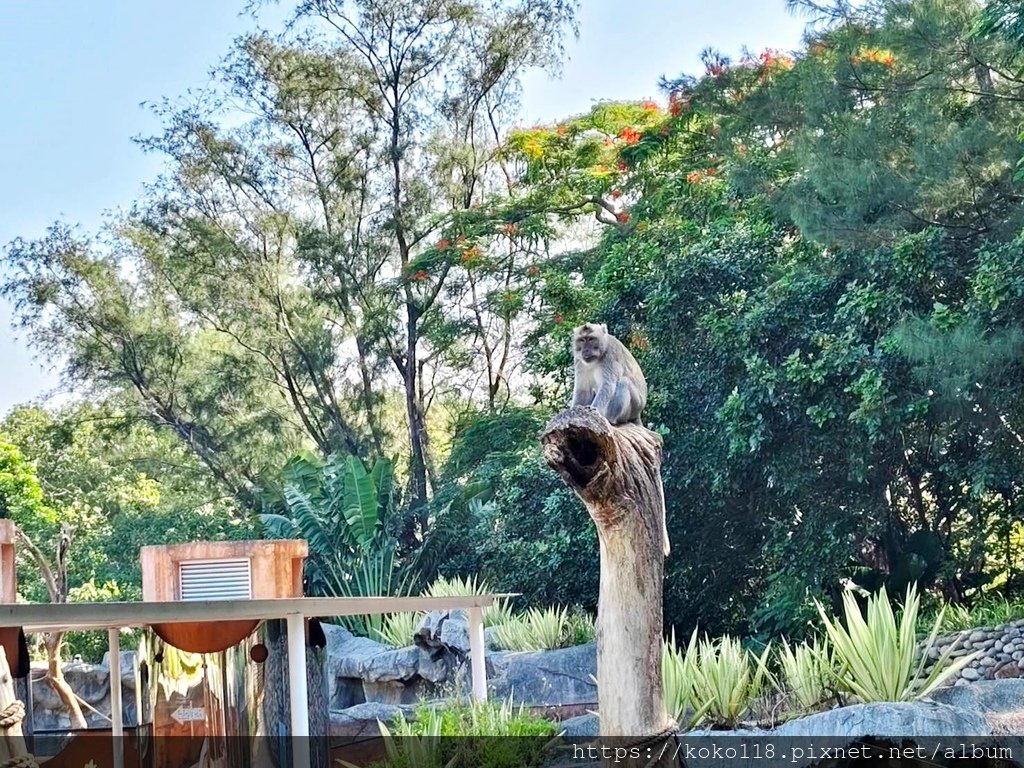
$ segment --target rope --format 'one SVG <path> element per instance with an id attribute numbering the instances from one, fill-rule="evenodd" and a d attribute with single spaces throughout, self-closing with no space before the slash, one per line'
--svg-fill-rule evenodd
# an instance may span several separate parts
<path id="1" fill-rule="evenodd" d="M 25 717 L 25 705 L 19 700 L 14 700 L 0 711 L 0 729 L 7 729 L 22 722 Z M 38 768 L 38 763 L 33 755 L 28 754 L 12 757 L 0 763 L 0 768 Z"/>
<path id="2" fill-rule="evenodd" d="M 675 738 L 677 734 L 678 725 L 674 723 L 652 736 L 643 737 L 628 742 L 622 747 L 626 749 L 650 747 L 658 745 Z"/>
<path id="3" fill-rule="evenodd" d="M 14 700 L 2 710 L 0 710 L 0 728 L 8 728 L 23 721 L 25 714 L 25 708 L 23 703 L 19 700 Z"/>

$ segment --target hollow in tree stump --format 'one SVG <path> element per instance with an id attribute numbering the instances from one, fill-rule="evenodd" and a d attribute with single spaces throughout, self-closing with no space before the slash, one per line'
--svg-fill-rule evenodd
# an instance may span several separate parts
<path id="1" fill-rule="evenodd" d="M 600 587 L 596 634 L 600 732 L 602 736 L 639 738 L 664 733 L 672 724 L 664 705 L 661 666 L 664 558 L 667 553 L 663 488 L 660 475 L 662 440 L 659 435 L 637 424 L 613 426 L 593 408 L 573 407 L 556 415 L 541 435 L 546 461 L 583 500 L 597 528 L 600 547 Z"/>

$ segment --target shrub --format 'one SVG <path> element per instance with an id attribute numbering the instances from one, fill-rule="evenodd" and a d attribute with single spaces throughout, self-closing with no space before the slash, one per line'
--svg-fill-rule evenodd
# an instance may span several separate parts
<path id="1" fill-rule="evenodd" d="M 680 649 L 677 644 L 674 630 L 668 640 L 663 643 L 661 664 L 665 705 L 670 716 L 685 730 L 692 729 L 706 714 L 709 707 L 708 703 L 700 704 L 695 699 L 695 685 L 696 681 L 695 660 L 697 656 L 697 632 L 695 628 L 686 649 Z"/>
<path id="2" fill-rule="evenodd" d="M 379 723 L 388 758 L 386 765 L 390 768 L 466 768 L 481 766 L 492 768 L 529 768 L 543 764 L 547 745 L 557 732 L 555 724 L 529 712 L 523 706 L 514 707 L 511 697 L 507 701 L 452 705 L 442 708 L 432 708 L 421 702 L 411 723 L 399 717 L 389 726 Z M 339 761 L 349 768 L 357 768 L 350 763 Z"/>
<path id="3" fill-rule="evenodd" d="M 532 609 L 495 628 L 495 638 L 499 647 L 505 650 L 522 651 L 548 650 L 562 647 L 569 633 L 569 617 L 566 608 L 549 608 L 544 610 Z"/>
<path id="4" fill-rule="evenodd" d="M 581 609 L 575 609 L 569 615 L 566 628 L 565 647 L 569 647 L 586 644 L 594 641 L 596 636 L 595 617 Z"/>
<path id="5" fill-rule="evenodd" d="M 811 710 L 825 700 L 829 692 L 833 674 L 831 651 L 827 642 L 817 638 L 810 642 L 805 641 L 792 647 L 784 639 L 778 655 L 778 659 L 784 690 L 799 710 L 804 711 Z"/>
<path id="6" fill-rule="evenodd" d="M 384 617 L 380 628 L 373 631 L 377 639 L 386 644 L 395 648 L 402 648 L 411 644 L 413 636 L 420 621 L 423 617 L 423 613 L 413 612 L 389 614 Z"/>
<path id="7" fill-rule="evenodd" d="M 837 667 L 835 678 L 840 689 L 851 694 L 861 702 L 906 701 L 927 696 L 976 658 L 977 652 L 952 661 L 953 644 L 942 654 L 926 676 L 925 668 L 944 619 L 945 609 L 940 610 L 927 637 L 919 644 L 916 631 L 919 602 L 916 585 L 911 585 L 907 590 L 901 617 L 898 622 L 884 588 L 867 600 L 866 616 L 862 614 L 853 592 L 847 591 L 843 596 L 846 627 L 836 619 L 829 619 L 821 603 L 817 606 L 834 650 Z"/>
<path id="8" fill-rule="evenodd" d="M 464 579 L 457 576 L 452 578 L 437 577 L 424 592 L 424 596 L 439 597 L 449 597 L 483 595 L 492 593 L 490 586 L 485 580 L 478 583 L 475 576 Z M 507 598 L 498 598 L 493 605 L 483 609 L 483 619 L 485 627 L 494 627 L 509 621 L 513 616 L 511 606 Z"/>
<path id="9" fill-rule="evenodd" d="M 704 702 L 699 709 L 706 711 L 706 717 L 719 726 L 732 727 L 747 714 L 771 677 L 767 667 L 767 660 L 772 649 L 768 644 L 759 657 L 744 649 L 739 639 L 728 636 L 723 636 L 715 640 L 706 638 L 697 645 L 693 665 L 693 702 Z"/>

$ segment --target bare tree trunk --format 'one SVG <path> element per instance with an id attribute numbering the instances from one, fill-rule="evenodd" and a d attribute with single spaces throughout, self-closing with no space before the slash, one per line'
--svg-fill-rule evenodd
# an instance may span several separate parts
<path id="1" fill-rule="evenodd" d="M 67 559 L 74 528 L 64 523 L 61 528 L 53 567 L 39 548 L 22 529 L 16 529 L 17 538 L 27 549 L 39 568 L 52 603 L 66 603 L 68 598 Z M 48 659 L 48 679 L 51 685 L 68 710 L 72 728 L 83 729 L 88 727 L 77 697 L 63 676 L 60 653 L 65 633 L 46 633 L 44 641 Z"/>
<path id="2" fill-rule="evenodd" d="M 63 676 L 60 654 L 64 636 L 63 632 L 57 633 L 46 633 L 44 641 L 47 653 L 48 671 L 48 681 L 67 709 L 71 723 L 71 729 L 87 729 L 88 725 L 81 708 L 78 698 L 71 687 Z"/>
<path id="3" fill-rule="evenodd" d="M 638 738 L 660 734 L 672 725 L 664 704 L 661 665 L 663 634 L 662 606 L 664 563 L 664 500 L 660 472 L 662 441 L 659 435 L 635 424 L 613 426 L 593 408 L 575 407 L 558 414 L 547 426 L 541 437 L 547 462 L 582 499 L 596 525 L 600 544 L 600 591 L 597 624 L 597 672 L 601 736 Z"/>

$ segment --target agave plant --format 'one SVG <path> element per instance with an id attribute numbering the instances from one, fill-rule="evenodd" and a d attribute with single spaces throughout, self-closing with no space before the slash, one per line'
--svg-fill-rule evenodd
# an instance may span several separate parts
<path id="1" fill-rule="evenodd" d="M 707 702 L 697 701 L 695 688 L 696 680 L 695 662 L 697 654 L 697 629 L 695 628 L 686 649 L 678 647 L 674 630 L 669 639 L 663 643 L 661 664 L 664 701 L 670 715 L 683 730 L 690 730 L 702 720 L 711 705 Z"/>
<path id="2" fill-rule="evenodd" d="M 718 725 L 733 726 L 747 714 L 771 677 L 766 664 L 772 649 L 769 644 L 759 656 L 744 649 L 739 639 L 728 636 L 723 636 L 714 640 L 706 638 L 697 644 L 692 670 L 694 701 L 703 702 L 707 717 Z"/>
<path id="3" fill-rule="evenodd" d="M 816 637 L 811 643 L 805 642 L 792 646 L 784 639 L 778 654 L 779 667 L 782 674 L 782 682 L 786 692 L 799 709 L 805 711 L 812 709 L 825 700 L 829 693 L 833 672 L 832 654 L 828 643 Z"/>
<path id="4" fill-rule="evenodd" d="M 432 597 L 453 597 L 483 595 L 491 593 L 491 587 L 485 580 L 478 582 L 475 576 L 464 578 L 456 576 L 451 578 L 439 577 L 427 587 L 423 594 Z M 512 608 L 507 598 L 499 598 L 490 606 L 483 609 L 483 619 L 485 627 L 494 627 L 507 622 L 513 617 Z"/>
<path id="5" fill-rule="evenodd" d="M 390 765 L 405 765 L 409 768 L 442 768 L 441 740 L 443 717 L 441 713 L 435 710 L 426 710 L 418 716 L 415 726 L 402 719 L 393 724 L 394 732 L 382 722 L 377 721 Z M 358 768 L 350 763 L 346 763 L 351 768 Z"/>
<path id="6" fill-rule="evenodd" d="M 939 611 L 929 635 L 922 642 L 918 642 L 916 628 L 920 602 L 915 584 L 908 587 L 901 616 L 897 621 L 884 587 L 875 595 L 868 597 L 866 615 L 862 613 L 852 592 L 847 591 L 843 596 L 845 625 L 827 615 L 823 606 L 815 601 L 834 650 L 837 666 L 836 679 L 840 688 L 863 702 L 907 701 L 927 696 L 975 659 L 977 652 L 952 660 L 953 645 L 946 649 L 926 675 L 925 669 L 943 623 L 945 608 Z"/>
<path id="7" fill-rule="evenodd" d="M 415 612 L 387 614 L 382 619 L 380 629 L 374 630 L 374 634 L 378 640 L 394 648 L 402 648 L 411 644 L 413 636 L 424 614 Z"/>
<path id="8" fill-rule="evenodd" d="M 533 608 L 495 628 L 495 639 L 499 647 L 506 650 L 525 651 L 547 650 L 561 647 L 566 636 L 569 625 L 568 611 L 564 608 L 550 608 L 543 610 Z"/>

